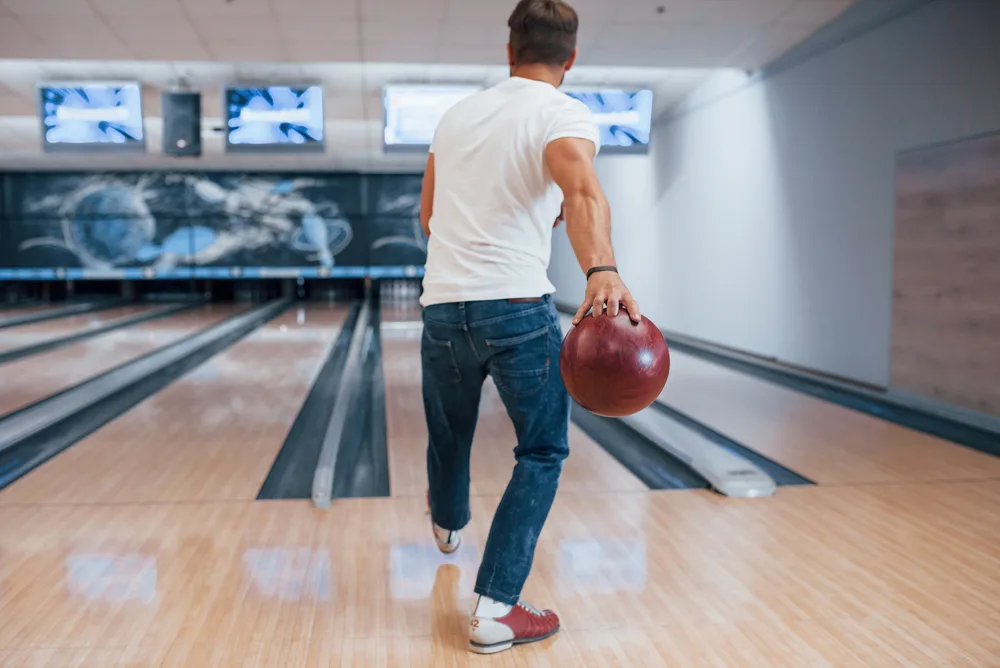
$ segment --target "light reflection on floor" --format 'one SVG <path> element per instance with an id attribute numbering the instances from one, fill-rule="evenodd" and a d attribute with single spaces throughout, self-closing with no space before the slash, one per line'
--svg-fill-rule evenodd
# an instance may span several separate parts
<path id="1" fill-rule="evenodd" d="M 103 554 L 74 554 L 65 558 L 66 580 L 67 589 L 72 596 L 81 596 L 92 601 L 113 602 L 140 601 L 147 604 L 154 603 L 157 595 L 157 557 L 140 554 L 113 555 Z"/>
<path id="2" fill-rule="evenodd" d="M 449 555 L 441 553 L 433 543 L 426 542 L 397 545 L 390 548 L 390 590 L 392 598 L 398 600 L 418 600 L 430 598 L 439 568 L 445 565 L 451 565 L 459 569 L 461 573 L 458 583 L 459 590 L 463 592 L 472 592 L 481 557 L 478 548 L 472 545 L 463 545 L 456 553 Z"/>
<path id="3" fill-rule="evenodd" d="M 250 585 L 250 594 L 259 598 L 292 601 L 303 601 L 307 600 L 328 601 L 334 597 L 331 573 L 331 556 L 327 549 L 295 548 L 251 548 L 244 551 L 242 557 L 245 581 Z"/>
<path id="4" fill-rule="evenodd" d="M 567 591 L 582 591 L 593 594 L 603 594 L 629 591 L 640 592 L 646 588 L 646 546 L 643 540 L 628 541 L 587 539 L 560 542 L 558 550 L 559 562 L 555 580 L 560 589 Z"/>

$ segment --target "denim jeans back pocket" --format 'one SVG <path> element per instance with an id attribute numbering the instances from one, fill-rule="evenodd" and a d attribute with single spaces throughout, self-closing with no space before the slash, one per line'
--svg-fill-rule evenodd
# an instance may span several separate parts
<path id="1" fill-rule="evenodd" d="M 422 372 L 430 379 L 443 384 L 457 384 L 461 382 L 461 375 L 452 343 L 446 340 L 435 339 L 429 334 L 425 325 L 421 346 Z"/>
<path id="2" fill-rule="evenodd" d="M 551 364 L 550 327 L 547 325 L 539 329 L 520 335 L 503 338 L 487 339 L 486 343 L 491 352 L 489 367 L 492 376 L 500 391 L 516 397 L 526 397 L 538 393 L 547 383 Z"/>

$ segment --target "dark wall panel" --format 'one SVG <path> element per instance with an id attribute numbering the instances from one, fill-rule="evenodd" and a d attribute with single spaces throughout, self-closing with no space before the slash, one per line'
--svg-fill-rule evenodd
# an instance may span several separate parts
<path id="1" fill-rule="evenodd" d="M 426 257 L 426 238 L 423 233 L 419 221 L 421 182 L 421 175 L 382 175 L 370 177 L 367 190 L 372 233 L 369 254 L 371 266 L 423 265 Z"/>
<path id="2" fill-rule="evenodd" d="M 364 236 L 365 226 L 360 191 L 361 176 L 304 176 L 217 174 L 187 174 L 193 199 L 188 217 L 192 225 L 193 259 L 198 266 L 227 267 L 304 267 L 365 266 L 364 243 L 357 243 Z"/>
<path id="3" fill-rule="evenodd" d="M 251 275 L 262 270 L 297 269 L 304 274 L 360 275 L 371 265 L 386 267 L 423 266 L 426 246 L 419 224 L 420 176 L 400 175 L 150 172 L 146 173 L 17 173 L 0 176 L 7 193 L 0 230 L 3 239 L 0 267 L 66 269 L 74 276 L 84 272 L 90 275 L 126 270 L 148 276 L 185 275 Z"/>
<path id="4" fill-rule="evenodd" d="M 184 213 L 186 192 L 181 183 L 164 175 L 122 174 L 17 174 L 8 176 L 9 216 L 14 268 L 77 268 L 98 271 L 129 268 L 158 267 L 172 269 L 184 265 L 190 250 L 190 236 L 187 231 Z"/>

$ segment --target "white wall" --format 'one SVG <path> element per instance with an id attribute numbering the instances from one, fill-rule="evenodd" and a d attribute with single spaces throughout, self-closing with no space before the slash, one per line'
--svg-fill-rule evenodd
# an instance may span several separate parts
<path id="1" fill-rule="evenodd" d="M 615 247 L 623 274 L 647 315 L 663 328 L 797 364 L 875 384 L 888 383 L 890 337 L 895 154 L 898 150 L 998 129 L 1000 120 L 1000 3 L 993 0 L 939 0 L 808 61 L 725 96 L 655 129 L 654 147 L 648 157 L 605 157 L 598 160 L 598 171 L 612 205 Z M 561 301 L 576 302 L 582 297 L 583 280 L 563 231 L 554 246 L 551 274 Z"/>

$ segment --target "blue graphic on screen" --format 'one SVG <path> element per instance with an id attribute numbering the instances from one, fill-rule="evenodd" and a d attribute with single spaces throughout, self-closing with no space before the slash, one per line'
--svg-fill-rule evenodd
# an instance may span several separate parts
<path id="1" fill-rule="evenodd" d="M 264 88 L 237 88 L 226 90 L 227 139 L 230 146 L 310 146 L 316 148 L 322 147 L 324 129 L 322 88 L 318 86 L 298 88 L 276 86 Z"/>
<path id="2" fill-rule="evenodd" d="M 653 99 L 652 91 L 646 90 L 632 92 L 619 90 L 603 90 L 599 91 L 567 91 L 568 95 L 583 102 L 592 112 L 600 132 L 601 146 L 615 149 L 645 151 L 649 144 L 652 115 Z"/>
<path id="3" fill-rule="evenodd" d="M 89 84 L 76 86 L 42 86 L 39 90 L 45 145 L 104 145 L 137 147 L 143 145 L 143 124 L 141 106 L 141 90 L 139 84 L 110 85 L 106 84 Z"/>

